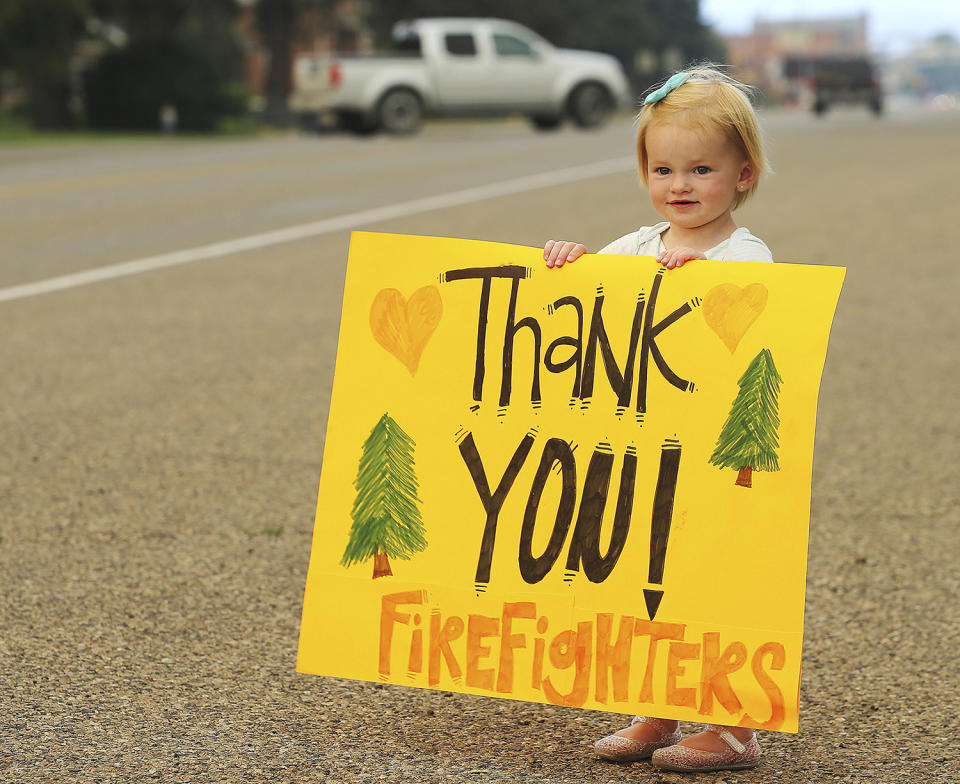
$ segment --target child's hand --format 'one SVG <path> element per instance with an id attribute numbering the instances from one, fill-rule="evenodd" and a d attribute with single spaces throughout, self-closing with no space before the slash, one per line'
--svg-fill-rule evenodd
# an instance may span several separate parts
<path id="1" fill-rule="evenodd" d="M 588 251 L 583 244 L 566 241 L 560 241 L 548 240 L 545 245 L 544 250 L 544 257 L 547 268 L 557 267 L 561 267 L 566 263 L 572 262 Z"/>
<path id="2" fill-rule="evenodd" d="M 703 253 L 688 247 L 678 247 L 664 251 L 657 256 L 657 261 L 665 267 L 669 269 L 678 268 L 688 261 L 698 259 L 704 259 Z"/>

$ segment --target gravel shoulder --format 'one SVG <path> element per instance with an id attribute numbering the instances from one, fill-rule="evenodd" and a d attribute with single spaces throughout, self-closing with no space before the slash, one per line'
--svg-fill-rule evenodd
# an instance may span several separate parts
<path id="1" fill-rule="evenodd" d="M 785 261 L 848 266 L 821 390 L 810 537 L 800 734 L 763 733 L 764 761 L 756 770 L 688 778 L 593 760 L 592 741 L 620 725 L 617 715 L 298 675 L 293 669 L 335 353 L 347 236 L 339 234 L 1 305 L 0 415 L 0 779 L 12 782 L 387 782 L 453 784 L 612 782 L 941 783 L 957 782 L 957 652 L 960 648 L 957 467 L 960 463 L 956 391 L 960 385 L 956 204 L 960 203 L 960 116 L 942 115 L 882 120 L 841 114 L 821 120 L 773 118 L 769 125 L 775 174 L 739 218 Z M 655 218 L 633 175 L 623 174 L 430 213 L 376 225 L 376 230 L 479 238 L 538 245 L 551 236 L 579 238 L 593 248 Z M 481 166 L 485 127 L 504 143 L 491 124 L 472 130 L 466 141 Z"/>

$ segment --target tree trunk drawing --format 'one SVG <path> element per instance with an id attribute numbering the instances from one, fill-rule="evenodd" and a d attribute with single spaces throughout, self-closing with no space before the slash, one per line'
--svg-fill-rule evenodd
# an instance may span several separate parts
<path id="1" fill-rule="evenodd" d="M 748 488 L 752 487 L 752 468 L 748 466 L 739 469 L 737 479 L 735 483 L 736 486 L 748 487 Z"/>
<path id="2" fill-rule="evenodd" d="M 386 576 L 392 576 L 392 571 L 389 562 L 387 554 L 378 550 L 374 553 L 374 564 L 373 579 Z"/>

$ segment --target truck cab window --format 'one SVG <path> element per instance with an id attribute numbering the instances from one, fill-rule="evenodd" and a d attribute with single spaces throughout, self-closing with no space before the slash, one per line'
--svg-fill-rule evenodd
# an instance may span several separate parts
<path id="1" fill-rule="evenodd" d="M 535 53 L 532 47 L 525 41 L 521 39 L 510 35 L 499 33 L 494 33 L 493 38 L 495 50 L 498 56 L 517 56 L 534 57 Z"/>
<path id="2" fill-rule="evenodd" d="M 421 40 L 419 34 L 413 32 L 409 32 L 402 35 L 395 35 L 394 40 L 394 48 L 396 52 L 406 54 L 419 56 L 421 53 Z"/>
<path id="3" fill-rule="evenodd" d="M 477 52 L 474 36 L 469 33 L 449 33 L 444 36 L 446 50 L 449 54 L 459 56 L 474 56 Z"/>

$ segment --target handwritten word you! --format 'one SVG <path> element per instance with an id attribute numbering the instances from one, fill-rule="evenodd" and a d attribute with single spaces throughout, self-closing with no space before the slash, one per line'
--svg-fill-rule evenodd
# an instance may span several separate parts
<path id="1" fill-rule="evenodd" d="M 577 496 L 577 477 L 576 464 L 570 443 L 560 438 L 551 438 L 546 441 L 526 502 L 518 549 L 519 572 L 526 583 L 535 584 L 544 579 L 559 558 L 573 522 Z M 608 444 L 602 444 L 592 453 L 581 493 L 581 500 L 566 563 L 567 571 L 578 571 L 582 567 L 587 578 L 596 584 L 605 581 L 616 565 L 627 541 L 633 513 L 637 468 L 636 449 L 628 446 L 622 463 L 612 531 L 606 553 L 600 551 L 601 527 L 610 487 L 614 457 Z M 492 490 L 472 433 L 468 433 L 458 446 L 486 515 L 475 580 L 479 583 L 489 583 L 500 511 L 534 443 L 532 433 L 523 437 L 495 488 Z M 667 543 L 672 517 L 681 453 L 680 443 L 672 441 L 662 445 L 659 471 L 652 509 L 649 578 L 651 582 L 661 583 Z M 532 551 L 535 527 L 543 493 L 555 463 L 560 469 L 561 495 L 551 536 L 544 552 L 536 557 Z"/>

